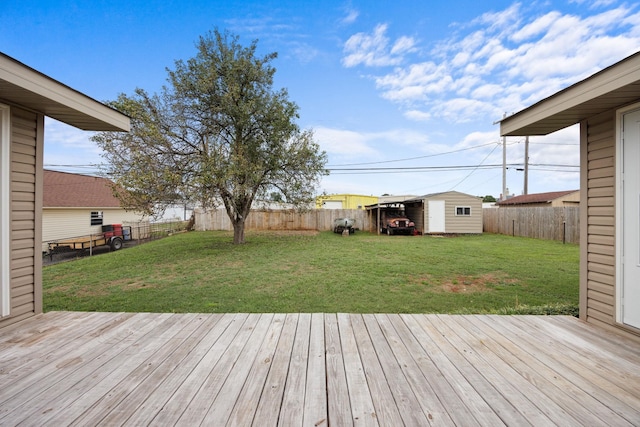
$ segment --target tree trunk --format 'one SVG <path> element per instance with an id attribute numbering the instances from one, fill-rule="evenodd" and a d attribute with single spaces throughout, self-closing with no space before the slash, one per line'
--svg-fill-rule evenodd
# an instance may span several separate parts
<path id="1" fill-rule="evenodd" d="M 244 244 L 245 242 L 245 220 L 243 219 L 238 219 L 235 221 L 233 221 L 234 234 L 234 238 L 233 243 L 236 244 Z"/>

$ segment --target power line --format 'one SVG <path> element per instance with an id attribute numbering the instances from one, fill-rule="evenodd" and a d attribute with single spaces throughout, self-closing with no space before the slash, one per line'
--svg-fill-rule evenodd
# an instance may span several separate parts
<path id="1" fill-rule="evenodd" d="M 495 142 L 492 142 L 479 145 L 446 152 L 427 155 L 408 158 L 396 159 L 383 161 L 373 162 L 355 163 L 335 165 L 328 165 L 328 167 L 358 166 L 359 166 L 390 163 L 415 160 L 434 157 L 451 154 L 474 149 L 484 147 L 498 143 Z"/>
<path id="2" fill-rule="evenodd" d="M 333 172 L 349 172 L 372 171 L 370 172 L 379 171 L 417 171 L 440 170 L 470 170 L 478 167 L 485 168 L 489 168 L 502 167 L 502 165 L 492 164 L 494 165 L 460 165 L 438 166 L 416 166 L 394 167 L 379 167 L 357 168 L 327 168 L 328 171 Z M 511 164 L 508 166 L 516 166 L 521 164 L 516 163 L 515 164 Z"/>
<path id="3" fill-rule="evenodd" d="M 73 165 L 51 164 L 44 164 L 43 167 L 46 168 L 54 169 L 61 172 L 74 173 L 79 173 L 92 176 L 100 175 L 100 168 L 104 165 L 91 164 L 93 165 Z"/>
<path id="4" fill-rule="evenodd" d="M 466 165 L 425 166 L 386 167 L 374 167 L 352 168 L 344 168 L 330 167 L 326 169 L 331 172 L 341 172 L 382 171 L 416 171 L 439 170 L 468 170 L 478 168 L 484 169 L 489 168 L 503 167 L 503 164 L 493 164 L 485 165 L 481 162 L 480 164 Z M 530 163 L 529 166 L 550 167 L 575 168 L 580 168 L 579 165 Z M 524 163 L 508 163 L 506 167 L 523 167 Z M 483 163 L 492 153 L 493 151 L 484 158 Z"/>
<path id="5" fill-rule="evenodd" d="M 495 150 L 498 146 L 497 144 L 489 153 L 480 163 L 479 165 L 468 174 L 465 177 L 449 190 L 450 192 L 454 189 L 468 178 L 482 166 L 482 165 Z"/>
<path id="6" fill-rule="evenodd" d="M 581 144 L 577 143 L 563 143 L 543 142 L 538 142 L 530 141 L 530 144 L 539 145 L 548 145 L 567 146 L 578 146 Z"/>

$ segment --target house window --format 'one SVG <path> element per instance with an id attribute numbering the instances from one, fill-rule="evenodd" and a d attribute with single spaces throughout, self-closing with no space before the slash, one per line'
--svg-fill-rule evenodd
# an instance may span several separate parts
<path id="1" fill-rule="evenodd" d="M 102 225 L 103 225 L 103 212 L 101 211 L 92 211 L 91 213 L 90 222 L 91 226 Z"/>
<path id="2" fill-rule="evenodd" d="M 10 207 L 10 172 L 11 168 L 10 157 L 10 110 L 8 106 L 0 104 L 0 317 L 7 316 L 10 314 Z"/>
<path id="3" fill-rule="evenodd" d="M 458 206 L 454 209 L 456 209 L 456 216 L 470 216 L 471 214 L 471 208 L 467 206 Z"/>

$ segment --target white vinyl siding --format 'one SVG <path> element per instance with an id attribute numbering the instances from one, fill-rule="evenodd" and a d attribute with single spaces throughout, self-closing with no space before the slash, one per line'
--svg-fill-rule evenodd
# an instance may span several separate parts
<path id="1" fill-rule="evenodd" d="M 613 111 L 589 119 L 586 126 L 587 130 L 586 167 L 587 179 L 586 206 L 582 207 L 587 213 L 587 226 L 588 236 L 584 246 L 586 254 L 586 292 L 584 292 L 586 313 L 581 313 L 587 321 L 603 326 L 615 324 L 615 268 L 616 262 L 615 245 L 615 115 Z"/>
<path id="2" fill-rule="evenodd" d="M 42 312 L 41 262 L 42 258 L 36 249 L 36 244 L 40 239 L 39 213 L 41 208 L 41 193 L 36 185 L 42 164 L 42 151 L 37 148 L 43 137 L 43 116 L 11 105 L 9 138 L 10 152 L 9 203 L 7 208 L 3 199 L 2 204 L 5 215 L 8 211 L 10 235 L 9 240 L 9 280 L 6 279 L 7 273 L 3 271 L 3 287 L 9 286 L 10 299 L 3 301 L 3 305 L 9 304 L 10 313 L 5 313 L 0 326 L 5 326 L 36 314 Z M 4 163 L 1 169 L 5 170 Z"/>
<path id="3" fill-rule="evenodd" d="M 10 312 L 11 301 L 10 300 L 10 240 L 11 236 L 10 229 L 10 207 L 11 203 L 10 192 L 11 169 L 10 156 L 11 147 L 10 134 L 10 111 L 8 106 L 0 104 L 0 317 L 8 316 Z"/>

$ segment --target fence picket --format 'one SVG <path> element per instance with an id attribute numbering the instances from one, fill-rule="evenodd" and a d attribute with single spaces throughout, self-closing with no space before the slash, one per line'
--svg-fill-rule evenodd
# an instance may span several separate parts
<path id="1" fill-rule="evenodd" d="M 369 230 L 369 217 L 365 210 L 349 209 L 316 209 L 307 211 L 298 212 L 291 210 L 253 210 L 248 217 L 244 229 L 257 231 L 272 230 L 310 230 L 319 231 L 332 230 L 334 220 L 338 218 L 353 218 L 356 222 L 356 228 L 363 230 Z M 233 227 L 228 215 L 224 209 L 209 210 L 195 209 L 196 229 L 200 231 L 213 230 L 232 231 Z"/>
<path id="2" fill-rule="evenodd" d="M 578 244 L 580 235 L 579 207 L 515 207 L 511 208 L 499 208 L 483 209 L 483 231 L 492 233 L 561 241 Z"/>
<path id="3" fill-rule="evenodd" d="M 561 241 L 578 244 L 580 235 L 579 207 L 534 207 L 530 208 L 501 208 L 483 209 L 483 232 Z M 300 212 L 289 210 L 253 210 L 247 219 L 246 230 L 262 231 L 267 230 L 315 230 L 319 231 L 332 230 L 334 219 L 348 217 L 356 220 L 356 227 L 362 230 L 370 230 L 370 218 L 365 210 L 345 209 L 317 209 Z M 201 231 L 208 230 L 217 230 L 230 231 L 234 229 L 224 209 L 208 210 L 196 209 L 196 229 Z"/>

